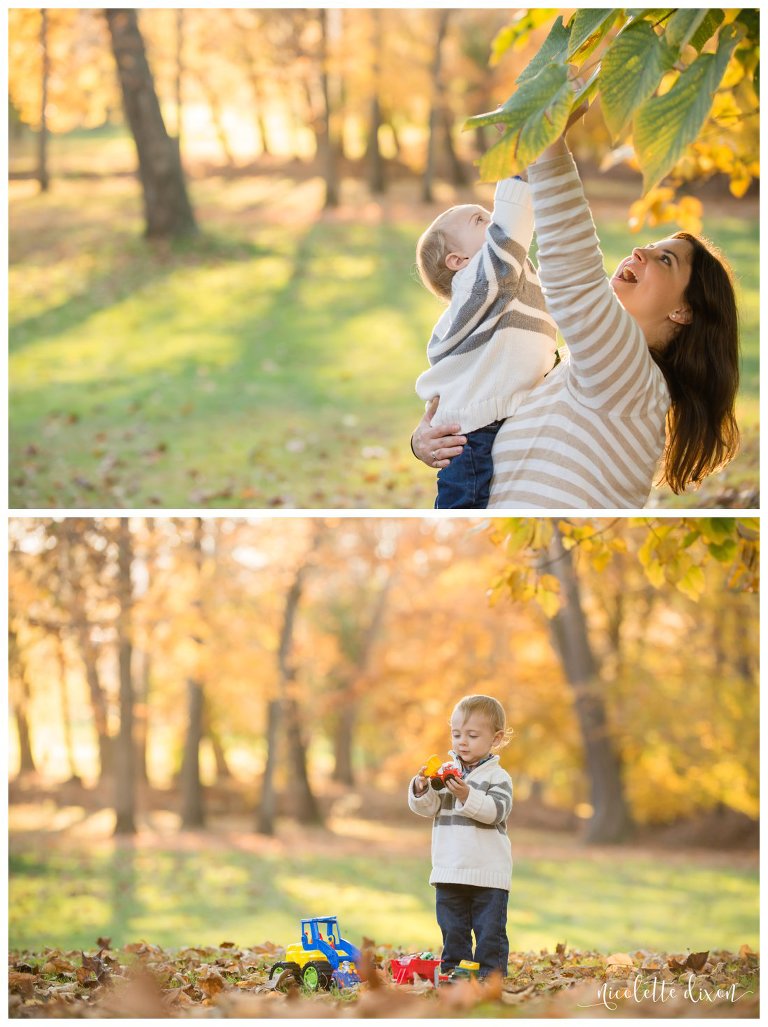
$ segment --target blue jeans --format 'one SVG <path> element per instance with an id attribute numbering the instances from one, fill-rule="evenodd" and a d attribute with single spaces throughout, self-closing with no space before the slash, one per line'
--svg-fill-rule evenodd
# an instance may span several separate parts
<path id="1" fill-rule="evenodd" d="M 457 966 L 463 960 L 473 960 L 480 964 L 480 977 L 499 970 L 506 976 L 509 951 L 509 945 L 506 933 L 507 908 L 509 892 L 503 889 L 454 884 L 436 884 L 436 915 L 443 939 L 441 970 L 445 973 Z M 472 936 L 474 932 L 475 949 L 473 957 Z"/>
<path id="2" fill-rule="evenodd" d="M 499 420 L 467 434 L 467 442 L 459 456 L 453 458 L 448 466 L 439 470 L 437 477 L 438 492 L 435 504 L 435 509 L 464 508 L 486 508 L 488 503 L 491 478 L 493 473 L 492 448 L 495 437 L 503 421 Z"/>

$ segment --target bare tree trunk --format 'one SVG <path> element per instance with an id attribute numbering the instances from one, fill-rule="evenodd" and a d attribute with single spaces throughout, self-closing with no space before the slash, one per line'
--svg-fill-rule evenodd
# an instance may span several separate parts
<path id="1" fill-rule="evenodd" d="M 237 166 L 237 162 L 229 144 L 229 140 L 224 126 L 221 101 L 215 90 L 201 73 L 197 73 L 196 78 L 207 100 L 217 138 L 228 167 L 233 169 Z"/>
<path id="2" fill-rule="evenodd" d="M 128 518 L 123 517 L 118 520 L 117 540 L 118 544 L 118 573 L 117 586 L 119 606 L 117 621 L 119 679 L 120 723 L 116 755 L 115 806 L 116 817 L 115 834 L 132 834 L 136 833 L 135 818 L 135 757 L 133 731 L 133 706 L 134 702 L 132 672 L 132 618 L 133 596 L 131 573 L 133 558 L 133 546 Z"/>
<path id="3" fill-rule="evenodd" d="M 279 737 L 285 710 L 284 691 L 295 672 L 290 662 L 290 657 L 296 613 L 301 596 L 308 567 L 306 560 L 298 568 L 288 592 L 287 596 L 278 652 L 279 690 L 278 695 L 270 701 L 268 708 L 267 739 L 267 753 L 262 784 L 261 798 L 257 823 L 257 829 L 260 833 L 269 835 L 274 834 L 274 824 L 277 804 L 276 773 L 278 762 Z"/>
<path id="4" fill-rule="evenodd" d="M 206 712 L 204 735 L 207 736 L 211 743 L 215 763 L 217 780 L 222 780 L 231 779 L 232 774 L 227 761 L 225 751 L 219 733 L 211 723 L 209 714 Z"/>
<path id="5" fill-rule="evenodd" d="M 190 678 L 187 682 L 187 694 L 188 722 L 181 773 L 181 792 L 182 826 L 186 828 L 194 828 L 203 826 L 205 821 L 204 798 L 200 774 L 200 746 L 202 741 L 205 710 L 205 700 L 202 680 L 198 678 Z M 197 584 L 198 594 L 194 604 L 200 616 L 204 616 L 202 571 L 204 522 L 202 518 L 196 518 L 192 547 L 194 560 L 197 571 Z M 203 644 L 202 639 L 196 636 L 194 640 L 198 650 Z"/>
<path id="6" fill-rule="evenodd" d="M 183 101 L 182 88 L 184 67 L 183 62 L 184 20 L 184 9 L 180 8 L 176 10 L 176 59 L 175 92 L 176 135 L 177 151 L 181 152 L 183 120 Z"/>
<path id="7" fill-rule="evenodd" d="M 320 56 L 321 68 L 320 75 L 323 106 L 324 129 L 321 137 L 322 145 L 321 157 L 324 171 L 325 191 L 324 208 L 333 208 L 339 205 L 338 174 L 336 163 L 337 150 L 333 132 L 333 117 L 330 80 L 328 69 L 329 51 L 329 20 L 331 13 L 326 9 L 321 9 L 319 13 L 321 32 L 321 45 Z"/>
<path id="8" fill-rule="evenodd" d="M 257 818 L 256 828 L 259 833 L 267 835 L 274 835 L 274 831 L 277 803 L 276 770 L 279 763 L 279 748 L 282 702 L 280 698 L 275 698 L 269 701 L 267 712 L 267 720 L 265 740 L 266 744 L 266 757 L 261 789 L 260 801 Z"/>
<path id="9" fill-rule="evenodd" d="M 432 84 L 432 97 L 429 120 L 426 164 L 423 178 L 422 195 L 423 201 L 429 203 L 433 200 L 437 138 L 443 90 L 442 77 L 442 53 L 443 43 L 447 30 L 451 10 L 443 9 L 436 12 L 437 22 L 437 28 L 433 62 L 431 74 Z"/>
<path id="10" fill-rule="evenodd" d="M 351 670 L 351 676 L 342 687 L 339 698 L 340 712 L 338 717 L 334 739 L 334 763 L 333 780 L 350 786 L 354 785 L 353 753 L 354 731 L 356 725 L 358 698 L 356 692 L 355 683 L 366 671 L 374 645 L 380 633 L 394 575 L 391 571 L 376 596 L 370 621 L 365 629 L 355 665 Z"/>
<path id="11" fill-rule="evenodd" d="M 205 822 L 205 815 L 202 786 L 200 776 L 200 766 L 199 755 L 203 732 L 203 721 L 205 704 L 203 686 L 198 680 L 187 679 L 187 696 L 188 722 L 181 773 L 181 804 L 182 826 L 187 829 L 202 827 Z"/>
<path id="12" fill-rule="evenodd" d="M 177 144 L 169 137 L 164 124 L 135 9 L 106 9 L 105 13 L 110 31 L 127 120 L 137 148 L 140 175 L 143 191 L 146 227 L 145 234 L 149 237 L 167 238 L 187 235 L 196 231 L 195 219 L 188 197 Z"/>
<path id="13" fill-rule="evenodd" d="M 290 767 L 290 793 L 294 803 L 293 807 L 295 816 L 301 824 L 321 824 L 323 820 L 319 805 L 312 790 L 308 772 L 306 746 L 301 729 L 301 717 L 299 703 L 295 697 L 286 698 L 284 707 L 287 741 L 287 748 Z"/>
<path id="14" fill-rule="evenodd" d="M 62 720 L 65 748 L 70 774 L 70 780 L 79 782 L 80 778 L 77 772 L 73 744 L 71 715 L 67 685 L 68 667 L 64 642 L 61 631 L 57 631 L 54 636 L 58 667 L 58 674 L 62 716 Z"/>
<path id="15" fill-rule="evenodd" d="M 620 758 L 613 746 L 595 658 L 591 646 L 577 578 L 571 552 L 564 548 L 559 530 L 555 526 L 548 569 L 560 582 L 563 605 L 557 615 L 550 622 L 554 646 L 559 656 L 567 680 L 573 690 L 575 710 L 582 737 L 593 813 L 587 827 L 586 840 L 595 843 L 612 843 L 621 841 L 631 833 L 632 821 L 624 798 Z"/>
<path id="16" fill-rule="evenodd" d="M 50 183 L 47 158 L 48 136 L 47 110 L 48 102 L 48 87 L 50 75 L 50 57 L 48 43 L 48 13 L 46 9 L 41 9 L 40 45 L 41 59 L 42 64 L 41 73 L 41 91 L 40 130 L 38 140 L 38 161 L 37 178 L 41 192 L 48 192 Z"/>
<path id="17" fill-rule="evenodd" d="M 18 737 L 20 756 L 19 774 L 34 774 L 37 770 L 33 755 L 29 722 L 29 709 L 31 702 L 31 687 L 25 662 L 19 645 L 17 632 L 13 627 L 9 627 L 9 668 L 11 675 L 17 679 L 20 688 L 13 701 L 13 708 Z"/>
<path id="18" fill-rule="evenodd" d="M 366 155 L 369 166 L 369 188 L 374 195 L 385 193 L 384 165 L 379 142 L 379 132 L 382 122 L 381 106 L 380 102 L 383 36 L 382 27 L 382 13 L 380 9 L 374 8 L 371 12 L 374 39 L 373 94 L 371 99 L 368 142 Z"/>
<path id="19" fill-rule="evenodd" d="M 73 622 L 81 658 L 84 666 L 94 720 L 94 726 L 96 730 L 99 754 L 99 781 L 114 774 L 114 740 L 109 733 L 106 696 L 100 682 L 97 649 L 92 641 L 90 627 L 83 612 L 79 610 L 80 602 L 76 602 L 79 615 Z"/>
<path id="20" fill-rule="evenodd" d="M 443 126 L 445 145 L 451 171 L 451 181 L 453 185 L 459 187 L 467 185 L 468 178 L 465 166 L 459 158 L 455 150 L 453 140 L 453 126 L 451 114 L 447 107 L 443 106 L 440 114 Z"/>
<path id="21" fill-rule="evenodd" d="M 134 731 L 136 754 L 136 779 L 145 783 L 149 782 L 148 765 L 148 710 L 151 670 L 151 654 L 149 650 L 149 640 L 145 637 L 142 641 L 141 648 L 136 648 L 134 663 L 136 667 L 136 701 L 134 711 Z"/>

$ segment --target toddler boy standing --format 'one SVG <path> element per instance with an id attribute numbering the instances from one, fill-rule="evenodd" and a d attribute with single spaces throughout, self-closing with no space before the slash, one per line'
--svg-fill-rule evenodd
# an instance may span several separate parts
<path id="1" fill-rule="evenodd" d="M 410 781 L 408 799 L 410 808 L 419 815 L 433 819 L 432 846 L 432 870 L 430 882 L 436 889 L 436 914 L 443 938 L 441 972 L 448 972 L 465 959 L 479 962 L 481 978 L 496 970 L 506 975 L 509 947 L 506 931 L 507 906 L 512 869 L 511 849 L 506 824 L 512 805 L 512 781 L 491 749 L 500 748 L 508 742 L 504 709 L 496 699 L 481 694 L 461 698 L 450 719 L 452 747 L 462 766 L 462 779 L 447 778 L 445 789 L 435 792 L 421 771 Z M 476 945 L 473 957 L 472 934 Z"/>

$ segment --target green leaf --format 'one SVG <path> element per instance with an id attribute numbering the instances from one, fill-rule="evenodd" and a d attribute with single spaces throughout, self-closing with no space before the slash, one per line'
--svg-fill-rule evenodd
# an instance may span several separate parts
<path id="1" fill-rule="evenodd" d="M 718 562 L 727 563 L 736 557 L 738 550 L 738 543 L 733 539 L 728 539 L 721 543 L 712 543 L 707 546 L 710 553 Z"/>
<path id="2" fill-rule="evenodd" d="M 722 23 L 724 19 L 724 14 L 722 10 L 716 9 L 707 10 L 706 16 L 702 23 L 690 39 L 690 45 L 700 52 L 707 41 L 711 38 Z"/>
<path id="3" fill-rule="evenodd" d="M 479 163 L 481 178 L 485 181 L 497 181 L 524 168 L 563 133 L 572 108 L 574 93 L 565 65 L 550 64 L 534 78 L 522 85 L 503 107 L 496 111 L 470 118 L 464 125 L 468 127 L 497 123 L 509 125 L 509 129 L 502 139 L 483 156 Z"/>
<path id="4" fill-rule="evenodd" d="M 758 47 L 760 40 L 760 13 L 758 9 L 741 9 L 735 19 L 735 22 L 744 27 L 747 39 Z"/>
<path id="5" fill-rule="evenodd" d="M 662 96 L 651 97 L 638 110 L 634 120 L 633 138 L 635 151 L 643 173 L 645 194 L 655 186 L 676 163 L 688 145 L 695 141 L 712 105 L 713 95 L 722 78 L 731 55 L 738 41 L 739 33 L 730 25 L 720 35 L 717 54 L 702 54 L 682 73 L 669 92 Z"/>
<path id="6" fill-rule="evenodd" d="M 616 10 L 612 10 L 584 8 L 578 9 L 569 23 L 570 37 L 567 54 L 567 60 L 571 61 L 575 57 L 582 59 L 592 53 L 616 21 L 620 12 Z"/>
<path id="7" fill-rule="evenodd" d="M 713 517 L 709 518 L 705 518 L 702 522 L 706 529 L 706 534 L 714 538 L 724 539 L 732 536 L 737 528 L 737 523 L 735 518 L 731 517 Z"/>
<path id="8" fill-rule="evenodd" d="M 683 48 L 688 43 L 704 21 L 708 13 L 706 9 L 677 9 L 665 28 L 664 37 L 668 45 L 674 49 L 677 57 Z"/>
<path id="9" fill-rule="evenodd" d="M 639 21 L 626 27 L 613 42 L 603 57 L 600 78 L 600 92 L 602 108 L 607 127 L 614 138 L 619 137 L 630 121 L 636 109 L 655 92 L 664 74 L 674 66 L 674 55 L 662 37 L 658 36 L 647 21 Z"/>
<path id="10" fill-rule="evenodd" d="M 552 64 L 564 64 L 567 55 L 570 31 L 564 27 L 562 17 L 558 16 L 551 29 L 546 39 L 534 57 L 519 76 L 516 81 L 520 86 L 537 76 L 541 70 Z"/>

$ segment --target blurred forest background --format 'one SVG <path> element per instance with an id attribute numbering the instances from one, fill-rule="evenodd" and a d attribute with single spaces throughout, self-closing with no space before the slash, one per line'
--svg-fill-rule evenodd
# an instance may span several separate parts
<path id="1" fill-rule="evenodd" d="M 12 519 L 10 529 L 10 906 L 12 946 L 88 946 L 99 936 L 177 944 L 292 940 L 298 917 L 336 912 L 351 936 L 422 947 L 436 945 L 429 874 L 430 829 L 406 810 L 406 783 L 432 753 L 447 753 L 449 712 L 462 694 L 486 691 L 502 700 L 515 733 L 501 760 L 514 780 L 516 801 L 509 824 L 516 864 L 509 925 L 513 948 L 553 946 L 557 940 L 608 951 L 631 946 L 700 950 L 757 943 L 758 738 L 758 528 L 754 519 L 536 520 L 146 518 Z"/>
<path id="2" fill-rule="evenodd" d="M 177 507 L 425 508 L 432 505 L 433 475 L 411 459 L 406 441 L 421 412 L 412 384 L 424 366 L 426 340 L 441 308 L 414 279 L 414 242 L 436 213 L 453 202 L 492 202 L 492 185 L 479 183 L 475 163 L 493 138 L 483 129 L 461 131 L 466 117 L 504 102 L 559 12 L 488 10 L 199 9 L 120 11 L 15 8 L 9 12 L 11 505 L 18 508 Z M 572 136 L 610 269 L 634 246 L 699 220 L 735 266 L 741 300 L 744 374 L 738 409 L 745 444 L 738 460 L 693 495 L 679 499 L 655 489 L 650 505 L 758 506 L 758 118 L 741 116 L 732 103 L 745 69 L 734 57 L 719 106 L 673 178 L 640 202 L 641 180 L 627 148 L 613 148 L 597 104 Z M 115 57 L 135 74 L 123 75 L 122 90 L 139 85 L 155 103 L 125 107 Z M 512 22 L 530 27 L 498 60 L 492 54 Z M 147 185 L 158 153 L 160 185 Z"/>

